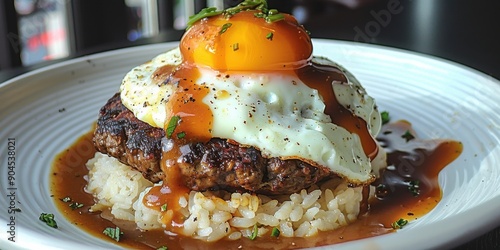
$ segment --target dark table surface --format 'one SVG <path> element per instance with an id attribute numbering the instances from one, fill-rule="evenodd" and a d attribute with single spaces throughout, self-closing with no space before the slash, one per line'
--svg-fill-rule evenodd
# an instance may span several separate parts
<path id="1" fill-rule="evenodd" d="M 353 41 L 393 47 L 417 52 L 453 61 L 478 70 L 500 80 L 500 41 L 497 37 L 500 30 L 500 1 L 492 0 L 488 1 L 452 0 L 397 0 L 377 1 L 355 9 L 346 8 L 325 0 L 319 1 L 304 0 L 296 2 L 305 10 L 304 26 L 311 32 L 311 37 Z M 475 234 L 476 238 L 472 241 L 451 243 L 450 247 L 457 249 L 500 249 L 500 222 L 495 228 L 485 228 Z M 73 57 L 115 48 L 148 44 L 179 39 L 181 31 L 163 32 L 155 37 L 141 40 L 133 43 L 108 44 L 88 51 L 81 51 Z M 29 67 L 0 71 L 0 83 L 15 76 L 57 61 Z M 491 220 L 500 221 L 498 217 Z"/>

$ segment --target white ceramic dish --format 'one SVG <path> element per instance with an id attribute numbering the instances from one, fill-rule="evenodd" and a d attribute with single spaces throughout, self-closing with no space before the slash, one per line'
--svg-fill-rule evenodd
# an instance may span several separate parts
<path id="1" fill-rule="evenodd" d="M 314 54 L 325 56 L 344 65 L 360 80 L 370 94 L 375 97 L 381 110 L 389 111 L 393 119 L 406 119 L 412 122 L 418 134 L 424 138 L 452 138 L 464 142 L 464 151 L 460 157 L 441 172 L 439 178 L 443 191 L 443 199 L 433 211 L 396 233 L 337 245 L 334 249 L 409 249 L 448 248 L 464 242 L 500 225 L 500 130 L 500 82 L 477 71 L 454 63 L 414 53 L 383 47 L 346 42 L 315 39 L 314 44 Z M 97 115 L 99 108 L 118 90 L 121 79 L 131 68 L 178 44 L 166 43 L 106 52 L 60 63 L 19 76 L 0 85 L 0 205 L 0 249 L 34 249 L 45 248 L 76 249 L 117 248 L 113 244 L 96 239 L 65 220 L 53 204 L 49 187 L 49 172 L 54 156 L 69 146 L 80 136 L 89 130 Z M 60 229 L 53 229 L 37 220 L 41 212 L 54 213 Z M 9 213 L 9 204 L 13 204 L 22 212 Z M 9 162 L 15 162 L 14 172 L 9 172 Z M 14 235 L 15 243 L 7 240 Z M 15 160 L 7 158 L 15 155 Z M 13 182 L 10 186 L 9 175 Z"/>

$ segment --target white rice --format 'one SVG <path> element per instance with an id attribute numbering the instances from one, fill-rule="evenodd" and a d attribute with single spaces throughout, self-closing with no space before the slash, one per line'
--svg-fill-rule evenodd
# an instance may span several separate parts
<path id="1" fill-rule="evenodd" d="M 98 211 L 103 210 L 103 208 L 110 207 L 111 213 L 114 217 L 118 219 L 134 221 L 135 213 L 133 208 L 133 204 L 139 196 L 147 187 L 152 186 L 152 183 L 145 179 L 140 172 L 132 169 L 129 166 L 122 164 L 114 158 L 98 153 L 95 157 L 89 160 L 86 165 L 89 170 L 88 179 L 88 183 L 86 187 L 86 191 L 93 194 L 98 201 L 96 204 L 91 207 L 91 210 Z"/>
<path id="2" fill-rule="evenodd" d="M 315 186 L 301 192 L 279 197 L 272 197 L 247 193 L 207 192 L 199 192 L 191 191 L 186 199 L 180 199 L 179 203 L 182 208 L 179 212 L 187 218 L 184 222 L 181 234 L 206 241 L 216 241 L 224 237 L 234 240 L 244 237 L 250 237 L 254 231 L 254 225 L 258 225 L 257 232 L 259 236 L 271 233 L 272 228 L 278 228 L 280 232 L 280 237 L 307 237 L 316 235 L 320 231 L 329 231 L 346 225 L 356 220 L 359 214 L 362 197 L 362 187 L 350 187 L 340 179 L 335 179 L 323 184 L 319 187 Z M 87 166 L 89 170 L 87 192 L 92 193 L 97 201 L 91 210 L 98 210 L 110 209 L 112 214 L 117 218 L 136 222 L 138 228 L 146 230 L 166 227 L 161 223 L 162 213 L 147 207 L 142 203 L 143 197 L 153 185 L 138 172 L 112 158 L 96 152 L 95 157 L 88 162 Z"/>

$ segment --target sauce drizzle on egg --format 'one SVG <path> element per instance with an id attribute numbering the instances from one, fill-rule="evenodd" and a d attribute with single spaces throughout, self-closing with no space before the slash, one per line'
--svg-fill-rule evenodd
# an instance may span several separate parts
<path id="1" fill-rule="evenodd" d="M 211 137 L 210 131 L 213 118 L 209 107 L 201 101 L 208 92 L 207 87 L 195 84 L 195 79 L 199 78 L 199 71 L 195 68 L 183 64 L 176 68 L 169 66 L 165 66 L 156 70 L 153 76 L 166 79 L 162 84 L 173 84 L 177 90 L 170 96 L 166 106 L 168 116 L 164 128 L 166 131 L 173 117 L 181 118 L 170 136 L 165 143 L 170 144 L 175 146 L 163 150 L 162 155 L 161 169 L 165 174 L 162 186 L 154 186 L 143 199 L 143 202 L 147 207 L 162 212 L 162 223 L 171 227 L 166 229 L 176 232 L 182 225 L 184 218 L 176 211 L 180 210 L 179 200 L 183 198 L 187 199 L 189 190 L 184 184 L 180 172 L 177 160 L 181 154 L 181 145 L 185 145 L 193 142 L 208 141 Z"/>
<path id="2" fill-rule="evenodd" d="M 355 115 L 345 107 L 340 104 L 335 96 L 335 92 L 333 88 L 333 84 L 347 84 L 348 80 L 341 70 L 335 67 L 326 65 L 322 65 L 315 63 L 311 63 L 311 64 L 298 70 L 297 73 L 300 79 L 307 85 L 312 88 L 317 89 L 323 98 L 326 105 L 325 113 L 331 117 L 333 123 L 346 129 L 350 132 L 359 135 L 364 152 L 372 161 L 376 156 L 378 152 L 378 147 L 376 142 L 372 135 L 371 135 L 366 121 Z"/>

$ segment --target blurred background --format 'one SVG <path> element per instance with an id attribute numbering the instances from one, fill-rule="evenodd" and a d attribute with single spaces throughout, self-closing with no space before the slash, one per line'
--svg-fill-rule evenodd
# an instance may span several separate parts
<path id="1" fill-rule="evenodd" d="M 0 0 L 0 83 L 19 74 L 53 63 L 85 55 L 114 49 L 168 41 L 179 41 L 185 28 L 187 18 L 205 7 L 214 6 L 221 9 L 241 2 L 236 0 L 94 0 Z M 496 0 L 331 0 L 268 0 L 269 5 L 283 12 L 291 13 L 310 31 L 313 38 L 327 38 L 388 46 L 422 53 L 456 62 L 474 68 L 500 80 L 500 44 L 498 35 L 500 20 L 500 1 Z M 464 245 L 458 249 L 500 249 L 500 227 Z"/>
<path id="2" fill-rule="evenodd" d="M 108 0 L 104 1 L 92 0 L 1 0 L 0 5 L 0 72 L 5 78 L 47 63 L 112 49 L 158 42 L 179 40 L 185 27 L 186 21 L 189 16 L 208 6 L 222 8 L 236 5 L 239 0 Z M 437 0 L 268 0 L 269 5 L 282 11 L 294 14 L 298 19 L 311 33 L 312 37 L 344 40 L 377 44 L 410 50 L 432 55 L 461 63 L 500 79 L 500 51 L 495 33 L 500 20 L 497 16 L 500 9 L 500 1 Z"/>

